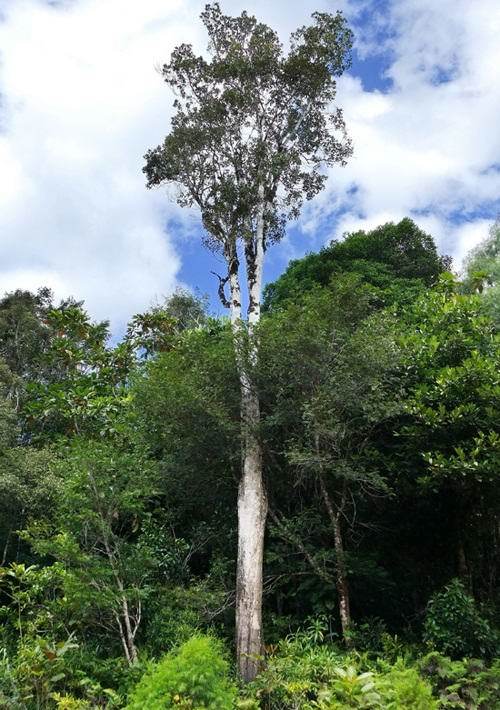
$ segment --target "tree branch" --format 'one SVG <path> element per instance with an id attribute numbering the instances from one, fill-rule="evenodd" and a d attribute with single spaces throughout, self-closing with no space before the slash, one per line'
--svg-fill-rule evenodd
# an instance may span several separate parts
<path id="1" fill-rule="evenodd" d="M 229 279 L 229 274 L 224 278 L 212 270 L 211 273 L 217 277 L 219 281 L 218 292 L 218 296 L 224 308 L 230 308 L 230 303 L 225 294 L 225 286 Z"/>

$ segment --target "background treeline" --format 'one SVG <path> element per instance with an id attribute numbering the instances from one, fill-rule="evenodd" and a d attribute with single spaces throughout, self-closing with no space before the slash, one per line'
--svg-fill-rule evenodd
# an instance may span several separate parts
<path id="1" fill-rule="evenodd" d="M 263 410 L 261 429 L 269 510 L 264 577 L 266 669 L 238 698 L 241 708 L 495 708 L 500 701 L 498 589 L 499 565 L 499 228 L 495 225 L 486 241 L 470 254 L 462 277 L 452 276 L 450 259 L 438 255 L 433 239 L 407 219 L 367 232 L 357 232 L 291 264 L 281 278 L 266 287 L 256 377 Z M 231 654 L 235 594 L 236 505 L 241 459 L 238 379 L 229 323 L 208 314 L 205 300 L 182 291 L 132 320 L 122 342 L 110 347 L 108 324 L 92 322 L 82 303 L 70 300 L 55 305 L 49 289 L 32 293 L 17 290 L 0 300 L 0 708 L 174 707 L 232 708 L 237 694 L 225 654 Z"/>

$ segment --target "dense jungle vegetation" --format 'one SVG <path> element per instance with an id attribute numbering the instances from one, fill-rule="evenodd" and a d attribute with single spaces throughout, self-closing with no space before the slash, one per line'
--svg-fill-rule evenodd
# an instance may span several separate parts
<path id="1" fill-rule="evenodd" d="M 493 228 L 489 238 L 469 256 L 463 277 L 453 276 L 449 260 L 438 255 L 432 238 L 407 219 L 367 232 L 357 232 L 291 264 L 281 278 L 265 288 L 265 312 L 259 327 L 261 350 L 256 372 L 263 410 L 261 428 L 269 506 L 264 568 L 264 669 L 251 684 L 240 685 L 233 669 L 237 489 L 240 463 L 239 391 L 229 319 L 210 317 L 205 300 L 182 290 L 131 321 L 122 342 L 110 346 L 108 324 L 92 322 L 82 303 L 71 300 L 56 304 L 49 290 L 11 292 L 0 301 L 1 409 L 0 505 L 0 707 L 7 708 L 390 708 L 494 708 L 500 705 L 498 586 L 499 562 L 499 395 L 498 276 L 500 228 Z"/>
<path id="2" fill-rule="evenodd" d="M 172 185 L 180 205 L 198 209 L 206 244 L 228 271 L 219 276 L 218 296 L 230 317 L 211 315 L 205 299 L 183 289 L 131 320 L 120 342 L 111 341 L 108 322 L 93 322 L 82 301 L 57 302 L 49 290 L 8 292 L 0 301 L 0 705 L 8 710 L 119 708 L 142 709 L 282 710 L 500 708 L 499 555 L 499 297 L 500 223 L 467 258 L 462 275 L 453 274 L 450 258 L 438 254 L 434 240 L 408 218 L 335 238 L 319 252 L 292 262 L 282 276 L 262 290 L 265 254 L 327 182 L 328 170 L 344 165 L 353 151 L 337 96 L 336 79 L 349 67 L 352 34 L 342 14 L 313 13 L 311 24 L 294 31 L 285 52 L 276 32 L 246 13 L 230 18 L 213 2 L 200 15 L 209 36 L 209 58 L 196 56 L 191 45 L 180 44 L 160 72 L 176 96 L 170 134 L 144 156 L 147 187 Z"/>

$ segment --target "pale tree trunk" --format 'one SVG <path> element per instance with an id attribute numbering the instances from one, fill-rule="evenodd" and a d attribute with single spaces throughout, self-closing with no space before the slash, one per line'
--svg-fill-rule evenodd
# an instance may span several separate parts
<path id="1" fill-rule="evenodd" d="M 236 593 L 236 641 L 239 672 L 244 681 L 251 681 L 260 669 L 263 646 L 262 627 L 262 598 L 264 537 L 267 509 L 267 501 L 262 476 L 262 455 L 261 446 L 256 428 L 260 420 L 259 400 L 250 383 L 243 383 L 242 388 L 250 387 L 242 396 L 243 454 L 243 469 L 238 492 L 238 551 Z"/>
<path id="2" fill-rule="evenodd" d="M 236 639 L 237 661 L 240 675 L 245 682 L 253 680 L 261 667 L 263 646 L 262 623 L 262 601 L 264 538 L 267 510 L 267 501 L 262 472 L 262 450 L 259 431 L 260 419 L 260 403 L 252 372 L 258 357 L 258 344 L 255 330 L 260 318 L 260 296 L 264 255 L 264 211 L 263 190 L 262 186 L 258 191 L 261 200 L 257 218 L 255 238 L 246 242 L 245 251 L 249 303 L 248 308 L 248 350 L 246 350 L 241 318 L 241 294 L 238 270 L 239 266 L 235 243 L 226 253 L 229 270 L 231 320 L 241 391 L 242 455 L 242 472 L 238 493 L 238 547 L 236 593 Z"/>
<path id="3" fill-rule="evenodd" d="M 122 611 L 121 617 L 115 613 L 115 617 L 127 661 L 131 665 L 137 664 L 138 658 L 138 654 L 135 642 L 135 638 L 140 621 L 140 606 L 136 619 L 132 620 L 128 602 L 125 592 L 123 581 L 115 565 L 115 557 L 109 545 L 106 538 L 104 542 L 110 565 L 119 592 Z"/>

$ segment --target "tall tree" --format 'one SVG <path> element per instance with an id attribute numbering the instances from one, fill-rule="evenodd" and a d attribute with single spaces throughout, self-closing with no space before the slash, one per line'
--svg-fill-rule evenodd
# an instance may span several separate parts
<path id="1" fill-rule="evenodd" d="M 297 218 L 304 200 L 313 198 L 322 188 L 327 177 L 322 167 L 345 162 L 352 151 L 341 110 L 331 108 L 336 95 L 336 79 L 348 66 L 352 36 L 341 14 L 314 13 L 312 25 L 299 28 L 290 38 L 290 51 L 285 54 L 276 32 L 245 12 L 234 18 L 223 14 L 218 3 L 208 4 L 201 16 L 209 36 L 210 60 L 196 55 L 190 45 L 182 44 L 173 51 L 170 62 L 163 67 L 164 80 L 177 92 L 172 129 L 162 145 L 145 154 L 148 187 L 173 182 L 180 186 L 179 204 L 199 207 L 209 247 L 223 254 L 228 273 L 220 277 L 219 295 L 224 306 L 230 310 L 241 393 L 242 445 L 243 468 L 239 487 L 238 508 L 239 529 L 236 602 L 237 655 L 240 673 L 245 680 L 252 680 L 258 670 L 262 646 L 262 572 L 267 503 L 263 475 L 262 447 L 259 436 L 260 403 L 254 375 L 258 354 L 258 341 L 254 330 L 260 318 L 262 273 L 266 248 L 282 237 L 287 218 Z M 248 302 L 246 321 L 242 312 L 242 291 Z M 246 272 L 243 278 L 239 258 L 245 261 Z M 224 288 L 228 283 L 231 294 L 227 297 Z"/>
<path id="2" fill-rule="evenodd" d="M 270 489 L 273 534 L 298 551 L 333 598 L 332 587 L 336 587 L 340 622 L 344 641 L 349 645 L 351 638 L 349 537 L 358 536 L 364 503 L 388 492 L 388 487 L 377 465 L 374 454 L 374 441 L 388 421 L 400 411 L 398 383 L 395 368 L 399 356 L 392 330 L 392 319 L 386 314 L 375 314 L 363 320 L 361 314 L 369 312 L 372 293 L 350 274 L 336 281 L 334 288 L 306 294 L 300 304 L 289 303 L 287 308 L 267 315 L 262 322 L 262 341 L 259 373 L 262 378 L 262 389 L 266 394 L 263 424 L 265 446 L 274 449 L 277 460 Z M 316 543 L 316 549 L 311 549 L 305 527 L 310 526 L 314 515 L 314 536 L 322 529 L 329 548 Z M 291 485 L 298 493 L 296 503 L 286 488 Z M 326 515 L 326 525 L 322 523 L 323 511 Z"/>
<path id="3" fill-rule="evenodd" d="M 383 307 L 396 301 L 412 303 L 424 287 L 437 283 L 440 274 L 451 267 L 451 257 L 438 255 L 433 238 L 422 230 L 410 218 L 404 218 L 398 223 L 385 223 L 368 232 L 361 230 L 344 235 L 341 241 L 334 239 L 317 253 L 311 253 L 300 259 L 291 261 L 286 270 L 275 282 L 267 284 L 264 290 L 264 310 L 280 309 L 286 301 L 300 300 L 304 292 L 319 286 L 327 287 L 347 272 L 357 273 L 366 282 L 381 289 L 379 306 Z"/>

